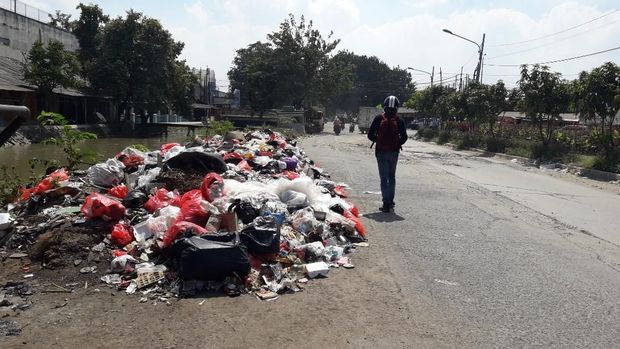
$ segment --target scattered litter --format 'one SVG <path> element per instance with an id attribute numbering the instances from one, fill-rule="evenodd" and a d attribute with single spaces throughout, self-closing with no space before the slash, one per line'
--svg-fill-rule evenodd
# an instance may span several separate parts
<path id="1" fill-rule="evenodd" d="M 91 273 L 96 273 L 97 267 L 98 266 L 91 266 L 89 267 L 85 267 L 80 269 L 80 273 L 84 274 Z"/>
<path id="2" fill-rule="evenodd" d="M 365 191 L 362 193 L 366 194 L 379 195 L 381 195 L 381 192 L 377 191 Z"/>
<path id="3" fill-rule="evenodd" d="M 21 258 L 28 257 L 28 254 L 26 253 L 16 252 L 18 253 L 14 253 L 8 256 L 8 258 L 17 258 L 15 259 Z"/>
<path id="4" fill-rule="evenodd" d="M 435 282 L 446 285 L 451 286 L 458 286 L 459 284 L 460 283 L 454 282 L 453 282 L 445 280 L 438 279 L 434 279 Z"/>

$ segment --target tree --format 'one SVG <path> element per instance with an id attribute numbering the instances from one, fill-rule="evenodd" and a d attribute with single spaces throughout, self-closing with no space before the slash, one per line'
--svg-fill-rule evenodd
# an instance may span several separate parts
<path id="1" fill-rule="evenodd" d="M 239 49 L 233 61 L 233 66 L 228 73 L 229 80 L 231 81 L 231 90 L 238 89 L 241 91 L 241 105 L 249 107 L 255 112 L 262 116 L 265 111 L 275 107 L 276 103 L 285 103 L 285 99 L 280 93 L 282 90 L 278 83 L 278 77 L 275 65 L 273 61 L 274 53 L 270 43 L 257 42 L 250 45 L 246 48 Z"/>
<path id="2" fill-rule="evenodd" d="M 188 86 L 183 87 L 176 85 L 180 82 L 189 83 L 190 79 L 174 76 L 178 73 L 186 75 L 188 70 L 179 68 L 177 60 L 185 44 L 173 40 L 172 35 L 162 27 L 159 21 L 144 16 L 140 13 L 130 10 L 124 18 L 119 17 L 108 22 L 102 31 L 101 38 L 90 76 L 90 80 L 93 87 L 105 94 L 116 97 L 120 102 L 119 109 L 126 112 L 132 106 L 144 122 L 148 122 L 149 114 L 174 104 L 173 99 L 178 102 L 182 99 L 172 97 L 171 91 L 176 88 L 188 91 Z M 184 99 L 186 103 L 190 99 Z"/>
<path id="3" fill-rule="evenodd" d="M 505 106 L 507 111 L 515 111 L 518 109 L 518 105 L 522 97 L 521 92 L 518 88 L 512 88 L 508 93 L 506 101 L 506 106 Z"/>
<path id="4" fill-rule="evenodd" d="M 97 55 L 97 49 L 100 39 L 99 35 L 103 25 L 109 21 L 109 16 L 105 15 L 102 9 L 97 5 L 86 5 L 81 3 L 75 8 L 81 11 L 79 19 L 72 24 L 72 32 L 77 38 L 80 45 L 79 57 L 85 71 L 88 72 L 91 62 Z"/>
<path id="5" fill-rule="evenodd" d="M 268 34 L 268 43 L 257 42 L 238 50 L 228 75 L 231 82 L 231 91 L 238 88 L 242 94 L 242 103 L 261 113 L 276 106 L 293 105 L 298 108 L 328 103 L 332 96 L 350 87 L 351 67 L 343 62 L 333 60 L 330 55 L 340 41 L 331 39 L 332 33 L 325 39 L 318 30 L 314 29 L 312 21 L 306 22 L 302 15 L 299 24 L 292 14 L 288 19 L 281 23 L 279 31 Z"/>
<path id="6" fill-rule="evenodd" d="M 547 149 L 552 141 L 556 122 L 560 119 L 560 114 L 566 110 L 569 100 L 569 91 L 568 84 L 561 79 L 561 74 L 550 72 L 547 66 L 534 65 L 530 70 L 527 65 L 523 65 L 521 71 L 521 78 L 518 83 L 523 95 L 519 108 L 532 122 L 538 129 L 540 138 L 545 149 Z"/>
<path id="7" fill-rule="evenodd" d="M 56 10 L 54 15 L 50 14 L 47 15 L 50 19 L 49 25 L 60 28 L 64 30 L 70 31 L 72 30 L 72 26 L 71 15 L 63 13 L 59 10 Z"/>
<path id="8" fill-rule="evenodd" d="M 341 109 L 349 111 L 357 111 L 360 106 L 374 106 L 382 103 L 387 95 L 394 95 L 402 101 L 407 100 L 415 90 L 415 86 L 411 81 L 411 74 L 406 70 L 398 68 L 391 68 L 385 63 L 375 56 L 370 57 L 361 55 L 357 55 L 348 51 L 341 51 L 332 58 L 335 61 L 341 62 L 352 67 L 351 88 L 332 98 L 329 106 L 333 109 Z"/>
<path id="9" fill-rule="evenodd" d="M 501 112 L 505 110 L 506 105 L 507 93 L 504 83 L 500 80 L 495 85 L 486 85 L 478 83 L 471 83 L 464 91 L 466 103 L 466 113 L 472 124 L 483 123 L 487 125 L 488 132 L 492 139 L 496 140 L 495 127 L 497 123 L 497 118 Z"/>
<path id="10" fill-rule="evenodd" d="M 582 72 L 574 85 L 576 103 L 575 104 L 580 115 L 587 119 L 594 120 L 600 120 L 600 129 L 601 133 L 607 141 L 607 146 L 613 148 L 614 144 L 613 129 L 613 125 L 620 106 L 617 100 L 620 93 L 620 67 L 614 63 L 609 62 L 593 69 L 590 73 Z"/>
<path id="11" fill-rule="evenodd" d="M 66 88 L 75 86 L 77 83 L 77 76 L 79 72 L 79 64 L 74 54 L 65 50 L 62 43 L 51 39 L 47 46 L 40 41 L 35 42 L 30 50 L 22 67 L 22 71 L 24 80 L 37 87 L 43 98 L 42 109 L 49 109 L 49 104 L 52 93 L 55 88 L 60 87 Z"/>

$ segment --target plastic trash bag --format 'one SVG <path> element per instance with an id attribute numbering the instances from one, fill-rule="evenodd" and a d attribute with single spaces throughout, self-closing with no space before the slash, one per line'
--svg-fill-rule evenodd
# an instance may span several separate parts
<path id="1" fill-rule="evenodd" d="M 297 167 L 298 163 L 298 160 L 294 158 L 290 157 L 286 157 L 281 160 L 286 163 L 287 167 L 286 169 L 290 171 L 294 171 Z"/>
<path id="2" fill-rule="evenodd" d="M 178 238 L 184 236 L 198 235 L 202 235 L 207 233 L 206 229 L 193 223 L 189 222 L 180 221 L 176 222 L 171 226 L 168 229 L 165 233 L 163 239 L 163 247 L 165 248 L 171 246 L 174 241 Z"/>
<path id="3" fill-rule="evenodd" d="M 31 188 L 27 189 L 21 189 L 20 200 L 25 200 L 29 199 L 33 195 L 40 195 L 47 191 L 66 184 L 69 179 L 69 174 L 65 169 L 60 169 L 53 172 L 47 176 L 40 182 L 35 186 Z"/>
<path id="4" fill-rule="evenodd" d="M 101 218 L 105 220 L 110 220 L 117 221 L 124 217 L 125 211 L 125 207 L 119 202 L 106 196 L 96 193 L 91 193 L 85 200 L 81 208 L 81 211 L 84 216 L 90 219 L 95 218 Z"/>
<path id="5" fill-rule="evenodd" d="M 186 172 L 204 173 L 205 174 L 212 172 L 221 173 L 225 172 L 227 168 L 226 164 L 221 156 L 215 153 L 209 153 L 202 151 L 192 151 L 186 150 L 172 157 L 165 159 L 168 167 L 172 169 L 177 169 Z"/>
<path id="6" fill-rule="evenodd" d="M 167 206 L 171 205 L 176 206 L 180 206 L 180 198 L 179 194 L 175 191 L 170 192 L 164 188 L 162 188 L 157 190 L 155 194 L 148 199 L 144 206 L 146 210 L 152 213 L 161 208 Z"/>
<path id="7" fill-rule="evenodd" d="M 360 236 L 365 237 L 366 233 L 366 232 L 365 228 L 360 219 L 353 214 L 349 211 L 348 210 L 344 212 L 344 217 L 352 221 L 354 224 L 356 230 L 359 234 Z"/>
<path id="8" fill-rule="evenodd" d="M 280 198 L 282 202 L 286 204 L 289 209 L 297 209 L 302 208 L 308 206 L 308 198 L 306 194 L 292 190 L 286 190 L 280 194 Z"/>
<path id="9" fill-rule="evenodd" d="M 254 207 L 251 203 L 247 201 L 242 201 L 241 199 L 237 199 L 228 207 L 228 212 L 235 212 L 237 216 L 242 222 L 244 224 L 248 224 L 252 222 L 260 215 L 260 211 Z"/>
<path id="10" fill-rule="evenodd" d="M 176 266 L 177 273 L 182 279 L 189 280 L 222 280 L 229 276 L 235 276 L 244 277 L 249 273 L 250 269 L 248 254 L 246 248 L 240 244 L 238 237 L 235 233 L 226 235 L 213 235 L 195 236 L 179 240 L 169 249 L 171 255 Z M 220 241 L 213 241 L 209 239 L 218 240 Z"/>
<path id="11" fill-rule="evenodd" d="M 115 159 L 108 159 L 105 163 L 101 163 L 94 165 L 89 168 L 87 172 L 89 180 L 94 184 L 99 186 L 108 187 L 112 187 L 118 185 L 123 182 L 124 176 L 124 171 L 123 171 L 125 167 L 122 162 Z"/>
<path id="12" fill-rule="evenodd" d="M 110 195 L 120 199 L 124 199 L 127 196 L 128 192 L 128 188 L 124 185 L 119 185 L 114 187 L 113 187 L 108 190 L 108 195 Z"/>
<path id="13" fill-rule="evenodd" d="M 240 236 L 241 241 L 250 253 L 264 254 L 271 253 L 278 253 L 280 249 L 280 227 L 273 217 L 258 217 L 249 225 L 242 229 Z"/>
<path id="14" fill-rule="evenodd" d="M 111 242 L 122 247 L 126 246 L 134 240 L 134 237 L 132 232 L 132 228 L 130 226 L 123 224 L 119 223 L 114 225 L 111 234 Z"/>
<path id="15" fill-rule="evenodd" d="M 149 184 L 157 178 L 161 172 L 162 169 L 160 167 L 156 167 L 149 170 L 144 174 L 139 177 L 138 179 L 136 188 L 142 188 Z"/>
<path id="16" fill-rule="evenodd" d="M 123 199 L 122 204 L 127 208 L 131 208 L 135 209 L 143 207 L 146 202 L 148 201 L 148 197 L 145 193 L 140 190 L 132 190 L 131 192 L 127 193 Z"/>
<path id="17" fill-rule="evenodd" d="M 224 188 L 225 184 L 222 177 L 216 173 L 209 173 L 203 180 L 201 187 L 201 191 L 204 199 L 211 203 L 212 202 L 224 196 Z"/>
<path id="18" fill-rule="evenodd" d="M 178 221 L 185 221 L 194 223 L 200 226 L 205 226 L 210 215 L 210 211 L 216 208 L 202 198 L 202 194 L 200 190 L 193 190 L 184 194 L 181 200 L 181 211 L 177 218 Z"/>
<path id="19" fill-rule="evenodd" d="M 169 143 L 161 145 L 160 150 L 162 154 L 166 154 L 171 149 L 176 146 L 180 146 L 180 144 L 178 143 Z"/>

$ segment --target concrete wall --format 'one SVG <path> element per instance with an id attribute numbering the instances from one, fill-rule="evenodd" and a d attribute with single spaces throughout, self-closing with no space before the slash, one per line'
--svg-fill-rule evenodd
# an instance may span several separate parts
<path id="1" fill-rule="evenodd" d="M 30 49 L 34 42 L 40 39 L 46 42 L 52 39 L 62 42 L 67 50 L 72 51 L 78 50 L 79 46 L 77 38 L 71 33 L 38 21 L 7 10 L 0 8 L 0 56 L 23 60 L 23 53 L 27 53 Z"/>

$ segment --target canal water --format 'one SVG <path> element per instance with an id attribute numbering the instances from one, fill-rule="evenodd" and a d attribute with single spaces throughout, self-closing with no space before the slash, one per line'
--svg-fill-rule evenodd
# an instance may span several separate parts
<path id="1" fill-rule="evenodd" d="M 29 161 L 33 158 L 51 160 L 58 160 L 62 164 L 67 162 L 64 153 L 61 148 L 53 145 L 33 144 L 4 147 L 0 148 L 0 165 L 5 165 L 10 168 L 14 166 L 16 174 L 26 180 L 30 175 L 30 168 Z M 93 150 L 101 155 L 100 162 L 113 157 L 126 147 L 133 144 L 142 144 L 152 150 L 159 149 L 161 144 L 173 142 L 183 143 L 187 141 L 187 137 L 184 131 L 177 133 L 169 133 L 168 137 L 146 138 L 102 138 L 94 140 L 85 141 L 79 145 L 79 148 L 85 150 Z"/>

